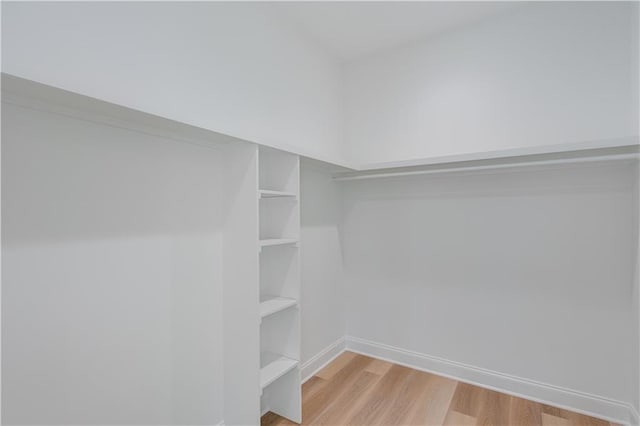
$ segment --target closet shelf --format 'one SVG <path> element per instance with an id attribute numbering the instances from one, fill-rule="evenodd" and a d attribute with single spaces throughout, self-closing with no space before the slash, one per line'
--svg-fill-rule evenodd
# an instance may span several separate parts
<path id="1" fill-rule="evenodd" d="M 261 189 L 260 188 L 259 193 L 260 198 L 297 198 L 296 194 L 292 192 L 281 191 L 271 190 Z"/>
<path id="2" fill-rule="evenodd" d="M 269 297 L 260 303 L 260 315 L 262 319 L 268 316 L 297 305 L 297 300 L 289 298 L 277 297 Z"/>
<path id="3" fill-rule="evenodd" d="M 261 355 L 261 362 L 262 366 L 260 372 L 260 380 L 261 388 L 263 389 L 284 375 L 298 366 L 298 361 L 276 354 L 266 352 Z"/>
<path id="4" fill-rule="evenodd" d="M 491 170 L 531 168 L 586 163 L 621 162 L 637 162 L 640 158 L 640 142 L 637 137 L 592 143 L 565 144 L 549 147 L 527 148 L 515 149 L 439 157 L 433 157 L 424 159 L 372 164 L 362 166 L 357 170 L 334 174 L 334 179 L 338 181 L 399 177 L 448 173 L 461 173 Z"/>
<path id="5" fill-rule="evenodd" d="M 259 242 L 260 247 L 273 246 L 280 245 L 295 244 L 299 241 L 296 239 L 292 239 L 284 238 L 276 239 L 261 239 Z"/>

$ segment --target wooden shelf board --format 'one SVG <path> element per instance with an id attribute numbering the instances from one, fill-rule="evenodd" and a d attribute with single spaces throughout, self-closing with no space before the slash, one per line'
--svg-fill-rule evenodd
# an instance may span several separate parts
<path id="1" fill-rule="evenodd" d="M 270 297 L 263 300 L 260 304 L 260 313 L 262 319 L 268 316 L 297 305 L 297 300 L 291 298 L 277 297 Z"/>
<path id="2" fill-rule="evenodd" d="M 298 366 L 298 361 L 276 354 L 266 352 L 261 355 L 261 361 L 260 380 L 261 388 L 263 389 L 284 375 Z"/>

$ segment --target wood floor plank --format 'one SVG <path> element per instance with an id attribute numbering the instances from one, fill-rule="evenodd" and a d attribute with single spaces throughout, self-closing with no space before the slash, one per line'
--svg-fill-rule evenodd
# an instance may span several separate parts
<path id="1" fill-rule="evenodd" d="M 302 401 L 303 405 L 317 392 L 325 386 L 327 381 L 317 376 L 313 376 L 305 382 L 302 386 Z"/>
<path id="2" fill-rule="evenodd" d="M 512 397 L 510 408 L 509 424 L 516 425 L 523 425 L 542 426 L 542 408 L 541 404 L 520 398 Z"/>
<path id="3" fill-rule="evenodd" d="M 261 426 L 297 426 L 297 423 L 292 422 L 272 412 L 267 412 L 261 419 Z"/>
<path id="4" fill-rule="evenodd" d="M 581 414 L 572 412 L 567 412 L 567 416 L 570 423 L 570 425 L 581 426 L 608 426 L 611 424 L 606 421 Z"/>
<path id="5" fill-rule="evenodd" d="M 476 418 L 453 410 L 451 410 L 447 415 L 444 422 L 444 426 L 476 426 Z"/>
<path id="6" fill-rule="evenodd" d="M 542 416 L 542 425 L 545 426 L 570 426 L 570 422 L 569 420 L 562 417 L 561 417 L 543 412 L 541 416 Z"/>
<path id="7" fill-rule="evenodd" d="M 402 385 L 404 380 L 408 377 L 412 370 L 403 366 L 393 365 L 385 375 L 374 385 L 372 390 L 367 396 L 366 403 L 349 419 L 348 424 L 353 425 L 373 425 L 378 424 L 381 419 L 381 415 L 387 410 L 392 402 L 393 395 L 397 392 Z"/>
<path id="8" fill-rule="evenodd" d="M 429 383 L 430 375 L 416 370 L 411 370 L 389 407 L 381 418 L 380 424 L 386 425 L 393 424 L 408 424 L 412 416 L 412 408 L 416 400 L 422 396 Z"/>
<path id="9" fill-rule="evenodd" d="M 370 365 L 366 369 L 366 371 L 382 376 L 387 373 L 389 369 L 394 365 L 389 362 L 377 359 L 374 359 Z"/>
<path id="10" fill-rule="evenodd" d="M 340 355 L 328 365 L 326 366 L 317 373 L 316 372 L 316 376 L 326 380 L 330 379 L 339 371 L 350 362 L 358 355 L 354 353 L 346 351 Z"/>
<path id="11" fill-rule="evenodd" d="M 358 376 L 373 359 L 359 355 L 356 355 L 351 358 L 349 362 L 333 373 L 330 380 L 326 380 L 324 385 L 311 397 L 303 404 L 302 411 L 303 423 L 312 424 L 315 420 L 333 400 L 337 398 L 356 381 Z"/>
<path id="12" fill-rule="evenodd" d="M 261 426 L 273 426 L 278 425 L 281 419 L 281 417 L 271 412 L 267 412 L 261 419 Z"/>
<path id="13" fill-rule="evenodd" d="M 509 412 L 511 401 L 511 396 L 487 389 L 481 389 L 480 405 L 477 416 L 477 424 L 480 426 L 505 426 L 509 425 Z"/>
<path id="14" fill-rule="evenodd" d="M 547 405 L 548 404 L 541 404 L 542 413 L 558 417 L 565 419 L 568 419 L 568 412 L 560 408 Z"/>
<path id="15" fill-rule="evenodd" d="M 338 399 L 329 404 L 323 412 L 313 421 L 313 425 L 334 425 L 347 424 L 347 420 L 353 415 L 354 410 L 365 397 L 367 389 L 382 377 L 370 372 L 365 369 L 359 375 L 351 387 Z"/>
<path id="16" fill-rule="evenodd" d="M 451 410 L 473 417 L 477 417 L 480 411 L 484 389 L 475 386 L 470 384 L 460 382 L 456 388 L 456 390 L 451 402 Z"/>
<path id="17" fill-rule="evenodd" d="M 408 425 L 442 425 L 444 422 L 457 386 L 458 382 L 444 377 L 429 374 L 427 385 L 423 393 L 414 405 Z"/>
<path id="18" fill-rule="evenodd" d="M 349 352 L 345 352 L 302 386 L 303 414 L 303 425 L 370 425 L 399 426 L 412 425 L 463 426 L 467 425 L 496 426 L 613 426 L 609 422 L 566 410 L 534 402 L 464 383 Z M 293 426 L 293 423 L 273 413 L 267 413 L 261 420 L 261 426 Z"/>

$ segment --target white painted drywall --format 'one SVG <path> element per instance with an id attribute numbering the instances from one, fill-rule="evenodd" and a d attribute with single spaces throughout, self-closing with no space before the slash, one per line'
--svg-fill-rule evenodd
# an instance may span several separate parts
<path id="1" fill-rule="evenodd" d="M 3 424 L 216 424 L 222 420 L 222 367 L 221 208 L 220 153 L 212 149 L 40 111 L 2 104 L 2 228 L 2 293 L 2 388 Z"/>
<path id="2" fill-rule="evenodd" d="M 355 2 L 351 1 L 324 2 L 289 1 L 291 2 L 272 2 L 275 9 L 299 28 L 301 32 L 344 61 L 353 60 L 381 50 L 388 50 L 419 39 L 450 29 L 456 28 L 501 12 L 509 8 L 521 6 L 520 2 L 492 1 L 414 1 L 410 2 L 380 1 Z"/>
<path id="3" fill-rule="evenodd" d="M 3 5 L 3 71 L 30 79 L 260 143 L 333 162 L 359 164 L 405 160 L 426 157 L 637 136 L 638 128 L 638 44 L 634 32 L 638 2 L 541 2 L 513 8 L 479 22 L 452 29 L 396 49 L 349 62 L 343 70 L 338 61 L 309 40 L 285 17 L 267 4 L 118 2 L 26 3 L 16 2 Z"/>
<path id="4" fill-rule="evenodd" d="M 635 360 L 634 367 L 632 371 L 634 379 L 634 394 L 631 402 L 635 410 L 636 422 L 640 422 L 640 165 L 636 167 L 635 186 L 635 200 L 634 207 L 636 231 L 633 234 L 637 236 L 636 243 L 636 259 L 634 273 L 634 291 L 635 315 L 634 326 L 635 326 L 633 355 Z M 636 40 L 640 38 L 640 7 L 636 7 L 635 13 L 631 16 L 634 20 L 633 31 L 633 36 Z M 636 48 L 636 65 L 638 70 L 640 70 L 640 44 Z M 640 102 L 640 84 L 635 90 L 635 103 Z M 640 135 L 640 119 L 638 122 L 638 132 Z"/>
<path id="5" fill-rule="evenodd" d="M 408 160 L 419 158 L 627 137 L 638 135 L 638 44 L 636 27 L 638 2 L 539 2 L 523 6 L 474 24 L 454 29 L 409 45 L 350 62 L 345 67 L 345 134 L 348 160 L 358 164 Z"/>
<path id="6" fill-rule="evenodd" d="M 629 166 L 581 165 L 547 169 L 422 176 L 343 182 L 345 216 L 343 242 L 348 299 L 347 333 L 351 336 L 527 379 L 630 403 L 633 394 L 634 332 L 633 272 L 635 257 L 633 168 Z"/>
<path id="7" fill-rule="evenodd" d="M 342 196 L 340 184 L 333 181 L 331 172 L 309 162 L 301 162 L 301 265 L 302 287 L 301 318 L 302 326 L 301 359 L 302 365 L 337 341 L 345 336 L 346 316 L 346 303 L 343 270 L 341 231 L 342 213 Z"/>
<path id="8" fill-rule="evenodd" d="M 316 46 L 305 41 L 265 4 L 221 2 L 96 2 L 19 3 L 3 3 L 2 18 L 2 67 L 4 72 L 147 112 L 263 144 L 335 162 L 343 161 L 342 138 L 341 70 L 338 63 Z"/>
<path id="9" fill-rule="evenodd" d="M 632 300 L 635 315 L 633 324 L 634 330 L 632 342 L 633 346 L 632 350 L 634 362 L 632 368 L 632 377 L 634 378 L 633 389 L 633 397 L 631 402 L 636 411 L 637 419 L 640 422 L 640 324 L 640 165 L 637 164 L 635 174 L 634 199 L 634 204 L 633 208 L 635 229 L 632 234 L 636 237 L 634 250 L 635 258 L 635 262 L 633 286 L 633 296 Z"/>

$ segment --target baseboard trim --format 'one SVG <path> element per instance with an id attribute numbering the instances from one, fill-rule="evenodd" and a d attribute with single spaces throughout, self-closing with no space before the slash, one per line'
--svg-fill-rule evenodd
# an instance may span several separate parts
<path id="1" fill-rule="evenodd" d="M 346 350 L 358 353 L 453 379 L 512 395 L 547 404 L 614 422 L 631 425 L 638 425 L 638 416 L 635 409 L 631 405 L 624 402 L 518 377 L 490 370 L 480 368 L 441 358 L 411 351 L 351 336 L 347 336 L 345 340 Z"/>
<path id="2" fill-rule="evenodd" d="M 636 426 L 640 425 L 640 414 L 636 408 L 633 406 L 631 404 L 629 408 L 630 412 L 630 424 L 634 426 Z"/>
<path id="3" fill-rule="evenodd" d="M 307 381 L 328 364 L 345 351 L 346 344 L 345 343 L 345 337 L 342 337 L 337 340 L 325 348 L 320 352 L 304 363 L 301 368 L 302 383 Z"/>

